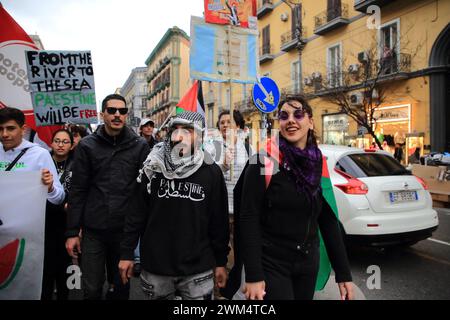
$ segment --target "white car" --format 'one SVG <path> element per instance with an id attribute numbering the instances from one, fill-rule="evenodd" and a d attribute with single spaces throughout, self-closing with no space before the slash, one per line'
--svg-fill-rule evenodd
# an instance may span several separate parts
<path id="1" fill-rule="evenodd" d="M 351 243 L 359 243 L 377 246 L 386 246 L 398 244 L 411 245 L 430 236 L 438 227 L 438 216 L 436 211 L 432 209 L 432 199 L 423 180 L 413 175 L 387 152 L 366 150 L 341 146 L 325 145 L 318 146 L 326 158 L 339 213 L 339 217 L 347 240 Z"/>

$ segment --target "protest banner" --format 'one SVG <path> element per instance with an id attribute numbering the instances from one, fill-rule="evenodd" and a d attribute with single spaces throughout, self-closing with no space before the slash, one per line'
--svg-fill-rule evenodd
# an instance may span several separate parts
<path id="1" fill-rule="evenodd" d="M 258 31 L 250 29 L 241 28 L 228 25 L 218 25 L 205 23 L 203 19 L 198 17 L 191 17 L 191 40 L 190 63 L 190 74 L 191 78 L 200 80 L 218 82 L 255 83 L 257 80 L 258 52 L 257 48 L 258 40 Z"/>
<path id="2" fill-rule="evenodd" d="M 30 300 L 39 300 L 41 296 L 43 270 L 44 246 L 45 212 L 47 188 L 41 183 L 41 172 L 0 172 L 0 189 L 5 191 L 0 193 L 0 300 L 15 300 L 19 299 Z"/>
<path id="3" fill-rule="evenodd" d="M 91 55 L 90 51 L 26 51 L 26 58 L 29 82 L 31 90 L 31 97 L 37 126 L 42 126 L 67 123 L 86 124 L 93 124 L 97 123 L 97 115 L 95 94 L 94 77 Z"/>

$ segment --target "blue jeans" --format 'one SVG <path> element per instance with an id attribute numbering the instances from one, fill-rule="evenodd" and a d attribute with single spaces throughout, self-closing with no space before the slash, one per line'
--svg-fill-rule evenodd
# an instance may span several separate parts
<path id="1" fill-rule="evenodd" d="M 212 298 L 214 284 L 213 271 L 209 270 L 205 272 L 189 276 L 182 276 L 178 277 L 157 275 L 149 273 L 142 269 L 141 278 L 141 285 L 144 292 L 149 300 L 175 300 L 175 293 L 177 290 L 177 295 L 181 295 L 182 300 L 211 300 Z"/>

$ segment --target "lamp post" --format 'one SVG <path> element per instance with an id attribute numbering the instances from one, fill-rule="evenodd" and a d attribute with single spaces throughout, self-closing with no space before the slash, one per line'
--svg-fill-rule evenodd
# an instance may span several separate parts
<path id="1" fill-rule="evenodd" d="M 291 12 L 295 12 L 294 8 L 295 9 L 299 11 L 298 12 L 299 16 L 297 18 L 295 22 L 295 34 L 293 35 L 297 41 L 296 48 L 298 50 L 299 60 L 299 64 L 300 66 L 301 60 L 302 52 L 306 44 L 306 42 L 303 38 L 301 12 L 301 0 L 282 0 L 283 2 L 291 8 Z M 297 76 L 300 77 L 300 74 Z M 291 18 L 294 19 L 294 17 Z M 300 84 L 299 87 L 300 89 Z"/>

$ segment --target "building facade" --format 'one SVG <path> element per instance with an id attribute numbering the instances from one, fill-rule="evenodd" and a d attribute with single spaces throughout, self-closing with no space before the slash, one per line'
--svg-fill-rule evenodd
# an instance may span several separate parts
<path id="1" fill-rule="evenodd" d="M 147 113 L 147 67 L 138 67 L 133 69 L 128 78 L 124 84 L 120 89 L 120 93 L 125 99 L 127 103 L 129 110 L 127 121 L 129 126 L 134 128 L 136 131 L 142 118 L 145 118 Z"/>
<path id="2" fill-rule="evenodd" d="M 174 26 L 166 32 L 145 62 L 147 67 L 147 116 L 150 116 L 155 122 L 157 126 L 161 126 L 168 116 L 175 113 L 176 105 L 180 99 L 189 88 L 192 83 L 189 77 L 189 63 L 190 39 L 188 35 L 178 27 Z"/>
<path id="3" fill-rule="evenodd" d="M 341 88 L 348 94 L 350 103 L 356 106 L 361 102 L 361 95 L 368 83 L 361 74 L 366 71 L 370 74 L 367 60 L 372 52 L 374 70 L 380 70 L 380 65 L 389 59 L 390 63 L 379 76 L 378 86 L 383 92 L 383 100 L 374 92 L 372 98 L 379 103 L 374 115 L 377 124 L 373 129 L 378 137 L 392 144 L 396 142 L 402 145 L 406 155 L 410 155 L 418 148 L 421 154 L 436 151 L 450 150 L 449 76 L 450 72 L 450 1 L 442 0 L 303 0 L 300 5 L 289 4 L 289 1 L 259 0 L 257 13 L 260 40 L 259 63 L 261 76 L 267 75 L 273 78 L 284 93 L 302 93 L 308 96 L 314 111 L 315 127 L 322 143 L 368 147 L 373 139 L 350 117 L 328 98 L 331 92 Z M 246 119 L 252 128 L 260 128 L 261 114 L 255 110 L 247 88 L 241 88 L 233 96 L 233 104 L 245 113 Z M 275 115 L 268 115 L 274 127 L 278 127 Z"/>

